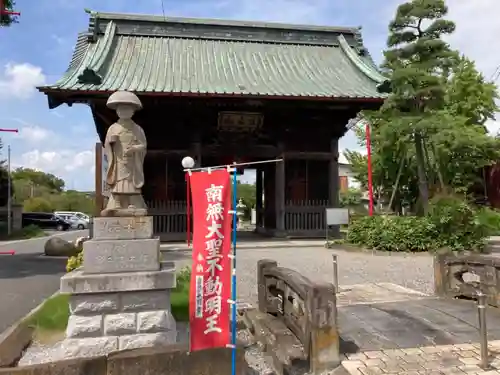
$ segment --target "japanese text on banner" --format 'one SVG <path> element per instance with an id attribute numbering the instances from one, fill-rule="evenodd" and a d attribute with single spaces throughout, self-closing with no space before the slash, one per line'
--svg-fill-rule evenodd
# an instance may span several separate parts
<path id="1" fill-rule="evenodd" d="M 193 242 L 193 272 L 191 284 L 190 307 L 191 315 L 190 319 L 191 327 L 191 350 L 196 350 L 220 346 L 224 346 L 229 343 L 229 301 L 231 290 L 230 234 L 231 227 L 229 212 L 231 201 L 231 194 L 229 173 L 225 170 L 219 170 L 211 173 L 199 172 L 192 175 L 191 180 L 193 203 L 194 231 Z"/>

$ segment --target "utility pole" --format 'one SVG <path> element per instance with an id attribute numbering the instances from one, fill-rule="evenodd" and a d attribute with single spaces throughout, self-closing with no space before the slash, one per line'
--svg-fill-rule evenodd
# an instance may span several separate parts
<path id="1" fill-rule="evenodd" d="M 8 226 L 8 234 L 10 237 L 12 230 L 12 199 L 11 194 L 12 196 L 11 177 L 11 149 L 9 144 L 8 146 L 8 160 L 7 164 L 8 174 L 8 195 L 7 204 L 8 218 L 7 222 Z"/>
<path id="2" fill-rule="evenodd" d="M 8 235 L 10 236 L 12 232 L 12 200 L 11 195 L 12 191 L 11 170 L 11 149 L 9 144 L 8 146 L 8 157 L 7 164 L 8 182 L 8 186 L 7 209 L 7 213 L 8 219 L 7 217 Z M 18 133 L 18 129 L 0 129 L 0 132 L 9 132 Z"/>

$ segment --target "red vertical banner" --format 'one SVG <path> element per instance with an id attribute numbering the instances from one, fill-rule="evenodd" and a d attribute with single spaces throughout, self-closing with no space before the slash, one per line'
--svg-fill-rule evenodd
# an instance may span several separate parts
<path id="1" fill-rule="evenodd" d="M 231 216 L 229 212 L 231 208 L 231 190 L 230 175 L 227 170 L 217 170 L 210 172 L 193 172 L 190 179 L 192 198 L 193 220 L 193 228 L 192 273 L 190 287 L 190 347 L 191 351 L 225 346 L 230 343 L 230 306 L 228 301 L 231 297 L 231 260 L 229 256 L 231 252 Z"/>

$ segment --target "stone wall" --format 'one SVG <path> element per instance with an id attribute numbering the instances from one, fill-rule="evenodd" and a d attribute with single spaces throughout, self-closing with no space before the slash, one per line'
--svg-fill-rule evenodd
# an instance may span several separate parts
<path id="1" fill-rule="evenodd" d="M 15 230 L 20 230 L 22 227 L 22 216 L 23 208 L 21 205 L 17 205 L 13 204 L 11 208 L 12 210 L 12 230 L 17 231 Z M 6 206 L 2 206 L 4 207 L 0 207 L 0 215 L 2 218 L 5 217 L 5 223 L 7 223 L 8 209 Z"/>
<path id="2" fill-rule="evenodd" d="M 479 289 L 488 296 L 488 304 L 492 306 L 500 307 L 500 257 L 478 254 L 456 254 L 439 254 L 435 256 L 434 261 L 435 294 L 439 296 L 448 297 L 461 297 L 474 298 Z"/>
<path id="3" fill-rule="evenodd" d="M 212 349 L 188 353 L 188 347 L 181 345 L 175 345 L 169 347 L 137 349 L 114 353 L 104 356 L 89 358 L 75 359 L 30 366 L 14 368 L 0 368 L 0 375 L 136 375 L 231 375 L 231 349 L 223 348 Z M 244 359 L 244 353 L 243 349 L 237 349 L 237 375 L 244 375 L 247 369 Z"/>

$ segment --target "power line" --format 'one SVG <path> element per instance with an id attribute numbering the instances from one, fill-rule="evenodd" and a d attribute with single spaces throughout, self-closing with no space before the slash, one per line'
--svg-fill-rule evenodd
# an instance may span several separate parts
<path id="1" fill-rule="evenodd" d="M 495 82 L 499 79 L 500 75 L 500 65 L 498 65 L 495 70 L 490 79 L 490 81 Z"/>

